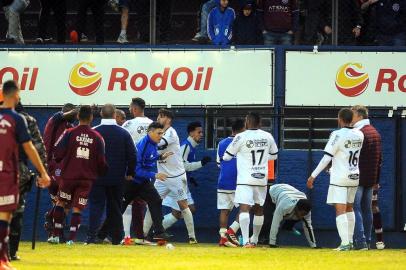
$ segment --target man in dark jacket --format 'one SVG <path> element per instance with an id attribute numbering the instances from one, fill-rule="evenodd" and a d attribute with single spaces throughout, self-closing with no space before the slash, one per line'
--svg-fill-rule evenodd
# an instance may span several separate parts
<path id="1" fill-rule="evenodd" d="M 353 122 L 354 128 L 359 129 L 364 135 L 364 139 L 359 159 L 359 165 L 360 175 L 359 186 L 356 194 L 354 203 L 355 221 L 354 240 L 355 248 L 361 250 L 368 250 L 371 241 L 372 219 L 372 199 L 373 187 L 378 184 L 381 164 L 382 163 L 381 140 L 380 134 L 378 132 L 370 123 L 368 119 L 368 111 L 366 107 L 359 105 L 352 107 L 353 113 L 354 111 Z"/>
<path id="2" fill-rule="evenodd" d="M 356 45 L 356 39 L 360 36 L 363 23 L 360 7 L 359 3 L 355 0 L 340 0 L 338 7 L 338 45 Z M 328 35 L 332 33 L 332 12 L 330 12 L 332 9 L 332 1 L 327 1 L 325 7 L 328 13 L 324 20 L 324 32 Z"/>
<path id="3" fill-rule="evenodd" d="M 136 198 L 140 198 L 145 201 L 148 205 L 154 227 L 155 235 L 156 239 L 166 239 L 170 237 L 165 231 L 162 225 L 162 201 L 160 196 L 151 181 L 165 181 L 168 176 L 163 173 L 156 173 L 156 164 L 158 160 L 164 160 L 174 153 L 167 152 L 161 155 L 158 154 L 158 144 L 161 140 L 164 134 L 163 125 L 157 122 L 152 122 L 147 129 L 147 135 L 142 138 L 136 145 L 137 151 L 137 160 L 134 179 L 127 181 L 125 185 L 124 198 L 122 206 L 122 213 L 126 210 L 128 205 Z"/>
<path id="4" fill-rule="evenodd" d="M 239 14 L 234 22 L 233 31 L 234 29 L 233 38 L 233 42 L 238 45 L 257 45 L 262 43 L 260 24 L 259 19 L 256 12 L 254 0 L 244 0 L 241 6 L 241 10 Z"/>
<path id="5" fill-rule="evenodd" d="M 298 7 L 297 0 L 259 0 L 259 10 L 262 11 L 262 29 L 264 40 L 264 45 L 291 45 L 293 41 L 293 37 L 294 33 L 298 30 L 299 22 L 299 11 Z"/>
<path id="6" fill-rule="evenodd" d="M 406 46 L 406 0 L 380 0 L 376 5 L 376 18 L 377 36 L 377 40 L 379 45 L 388 46 Z"/>
<path id="7" fill-rule="evenodd" d="M 126 176 L 131 178 L 134 176 L 136 157 L 136 152 L 134 144 L 130 135 L 126 130 L 117 125 L 115 117 L 116 117 L 115 107 L 111 104 L 106 104 L 101 111 L 102 120 L 100 125 L 94 128 L 103 138 L 106 144 L 106 157 L 109 170 L 107 174 L 97 179 L 92 188 L 89 198 L 89 229 L 86 244 L 95 243 L 97 231 L 101 223 L 101 218 L 106 207 L 106 219 L 104 227 L 110 231 L 106 232 L 112 236 L 112 245 L 119 245 L 122 238 L 123 225 L 121 211 L 121 205 L 123 194 L 123 186 Z"/>

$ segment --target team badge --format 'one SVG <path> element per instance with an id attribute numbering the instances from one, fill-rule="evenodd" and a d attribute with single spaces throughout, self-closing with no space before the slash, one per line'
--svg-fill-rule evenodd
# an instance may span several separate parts
<path id="1" fill-rule="evenodd" d="M 400 10 L 400 6 L 399 3 L 394 3 L 392 6 L 393 11 L 398 12 Z"/>
<path id="2" fill-rule="evenodd" d="M 253 148 L 254 146 L 254 142 L 252 140 L 248 140 L 246 143 L 247 148 Z"/>

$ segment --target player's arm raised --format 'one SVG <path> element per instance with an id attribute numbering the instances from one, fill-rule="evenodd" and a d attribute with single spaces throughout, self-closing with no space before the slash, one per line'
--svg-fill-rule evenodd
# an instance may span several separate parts
<path id="1" fill-rule="evenodd" d="M 222 158 L 222 159 L 226 161 L 230 161 L 236 155 L 240 149 L 243 140 L 241 135 L 237 135 L 233 140 L 232 142 L 227 148 Z"/>

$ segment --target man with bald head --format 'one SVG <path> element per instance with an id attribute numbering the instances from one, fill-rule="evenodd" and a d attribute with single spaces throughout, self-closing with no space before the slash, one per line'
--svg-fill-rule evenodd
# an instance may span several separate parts
<path id="1" fill-rule="evenodd" d="M 105 153 L 109 169 L 106 175 L 97 179 L 93 186 L 89 199 L 89 229 L 86 244 L 96 243 L 110 235 L 112 239 L 113 246 L 119 244 L 123 236 L 123 224 L 121 210 L 121 203 L 123 196 L 123 185 L 127 178 L 132 180 L 135 169 L 136 151 L 130 134 L 124 129 L 117 125 L 116 118 L 116 107 L 111 104 L 107 104 L 102 107 L 101 114 L 102 119 L 100 125 L 93 128 L 99 132 L 105 141 Z M 106 207 L 106 219 L 103 226 L 98 233 L 98 230 L 102 221 L 101 218 Z"/>

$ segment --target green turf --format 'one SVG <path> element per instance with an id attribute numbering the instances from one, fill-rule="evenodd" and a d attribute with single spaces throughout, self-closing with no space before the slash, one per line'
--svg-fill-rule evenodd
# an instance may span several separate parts
<path id="1" fill-rule="evenodd" d="M 318 270 L 325 269 L 329 270 L 340 269 L 368 270 L 377 269 L 381 270 L 396 269 L 406 269 L 406 254 L 404 250 L 399 250 L 335 252 L 329 249 L 313 250 L 306 248 L 288 248 L 270 249 L 266 247 L 259 247 L 255 249 L 231 248 L 221 248 L 213 244 L 200 244 L 192 246 L 185 244 L 174 244 L 176 249 L 170 250 L 163 247 L 92 245 L 86 246 L 78 242 L 74 246 L 58 245 L 50 245 L 46 243 L 38 243 L 36 250 L 32 251 L 29 243 L 22 243 L 19 253 L 22 260 L 12 264 L 18 269 L 38 269 L 45 270 L 50 269 L 54 270 L 61 269 L 77 270 L 84 269 L 138 269 L 142 270 L 155 269 L 186 269 L 199 270 L 230 269 L 234 270 L 238 269 L 251 270 L 267 269 L 272 270 L 279 269 Z"/>

